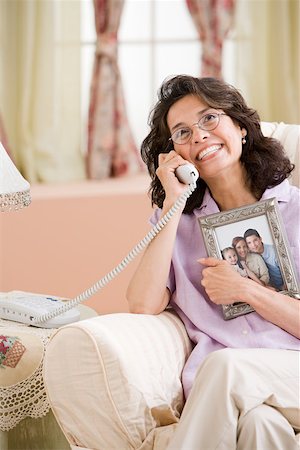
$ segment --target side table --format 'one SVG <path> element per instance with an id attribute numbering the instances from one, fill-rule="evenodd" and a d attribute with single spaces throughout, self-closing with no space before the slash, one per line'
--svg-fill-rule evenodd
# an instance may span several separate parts
<path id="1" fill-rule="evenodd" d="M 6 320 L 0 319 L 0 450 L 68 450 L 69 446 L 50 409 L 43 381 L 43 362 L 46 346 L 56 329 L 46 329 L 29 326 Z M 84 305 L 79 305 L 80 321 L 98 315 L 93 309 Z"/>

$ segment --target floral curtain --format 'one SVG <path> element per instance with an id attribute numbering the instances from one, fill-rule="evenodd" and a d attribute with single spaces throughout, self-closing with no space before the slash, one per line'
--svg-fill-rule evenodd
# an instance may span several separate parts
<path id="1" fill-rule="evenodd" d="M 218 78 L 222 78 L 222 49 L 224 40 L 228 33 L 233 22 L 235 4 L 235 0 L 186 0 L 187 5 L 199 35 L 199 37 L 202 42 L 202 57 L 201 72 L 202 76 L 210 76 Z"/>
<path id="2" fill-rule="evenodd" d="M 133 173 L 141 170 L 142 164 L 135 145 L 129 126 L 126 114 L 120 72 L 118 67 L 117 52 L 117 35 L 124 3 L 124 0 L 94 0 L 96 33 L 97 33 L 97 42 L 91 87 L 88 126 L 88 142 L 87 165 L 88 178 L 101 179 L 111 176 L 117 177 L 124 174 Z"/>

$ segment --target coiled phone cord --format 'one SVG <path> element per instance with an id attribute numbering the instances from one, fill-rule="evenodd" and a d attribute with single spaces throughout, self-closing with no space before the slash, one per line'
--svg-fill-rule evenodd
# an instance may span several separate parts
<path id="1" fill-rule="evenodd" d="M 127 255 L 118 265 L 102 278 L 89 288 L 77 296 L 75 298 L 64 303 L 55 310 L 34 318 L 32 320 L 33 324 L 42 323 L 63 313 L 71 309 L 97 293 L 101 289 L 104 287 L 125 269 L 132 260 L 142 251 L 143 251 L 156 236 L 170 220 L 191 195 L 196 187 L 196 181 L 192 181 L 185 192 L 180 196 L 169 210 L 147 234 Z"/>

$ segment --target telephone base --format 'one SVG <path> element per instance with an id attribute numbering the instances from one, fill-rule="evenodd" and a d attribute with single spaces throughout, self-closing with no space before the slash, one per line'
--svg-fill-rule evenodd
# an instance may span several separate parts
<path id="1" fill-rule="evenodd" d="M 51 296 L 32 294 L 15 291 L 10 292 L 0 294 L 0 318 L 41 328 L 57 328 L 78 321 L 80 318 L 80 313 L 77 308 L 73 308 L 46 321 L 40 323 L 35 321 L 34 319 L 49 312 L 53 312 L 65 302 Z"/>

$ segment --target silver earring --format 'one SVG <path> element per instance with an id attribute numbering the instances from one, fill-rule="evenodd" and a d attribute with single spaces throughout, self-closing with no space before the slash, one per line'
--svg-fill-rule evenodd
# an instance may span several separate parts
<path id="1" fill-rule="evenodd" d="M 245 144 L 246 142 L 246 138 L 244 136 L 242 139 L 242 144 Z"/>

